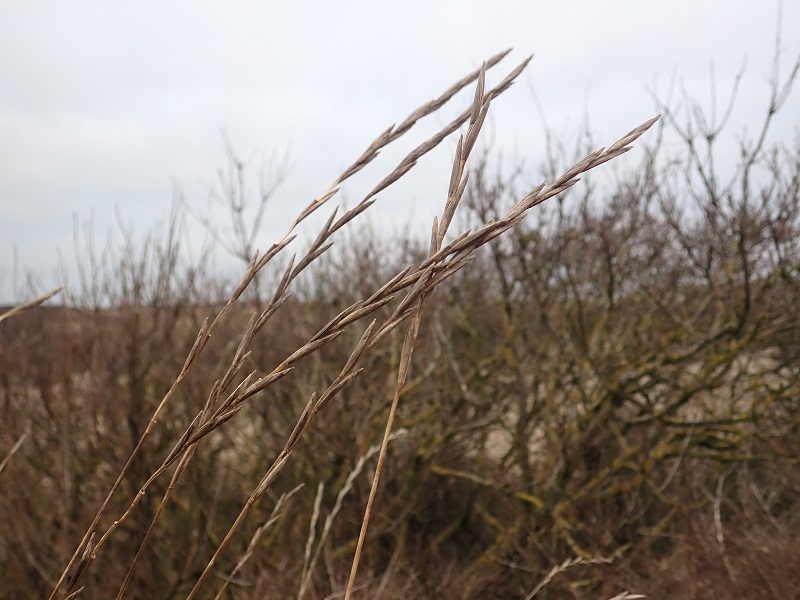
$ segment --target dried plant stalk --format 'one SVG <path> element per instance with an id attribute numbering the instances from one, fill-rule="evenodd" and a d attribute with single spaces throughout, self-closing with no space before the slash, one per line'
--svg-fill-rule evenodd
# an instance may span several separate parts
<path id="1" fill-rule="evenodd" d="M 144 431 L 55 586 L 50 598 L 73 594 L 103 544 L 132 513 L 150 485 L 177 461 L 178 465 L 119 592 L 121 598 L 174 487 L 193 456 L 197 444 L 237 415 L 247 401 L 293 371 L 298 360 L 320 351 L 358 321 L 370 317 L 402 293 L 395 310 L 380 322 L 374 319 L 360 337 L 338 375 L 326 388 L 312 395 L 279 454 L 268 467 L 186 598 L 194 598 L 246 517 L 289 460 L 294 449 L 316 416 L 336 394 L 361 373 L 360 361 L 385 336 L 409 319 L 393 396 L 345 596 L 349 598 L 354 589 L 357 570 L 399 400 L 403 392 L 427 300 L 434 289 L 469 263 L 475 251 L 519 223 L 530 209 L 574 185 L 581 174 L 628 151 L 631 144 L 658 120 L 658 116 L 633 130 L 610 147 L 593 152 L 548 185 L 542 182 L 521 199 L 504 217 L 444 242 L 468 182 L 467 162 L 477 140 L 492 100 L 509 88 L 528 64 L 530 57 L 511 71 L 498 85 L 486 92 L 486 71 L 508 54 L 503 52 L 449 88 L 438 98 L 420 107 L 398 126 L 389 128 L 374 140 L 356 161 L 342 172 L 325 192 L 302 210 L 284 235 L 262 255 L 254 255 L 228 301 L 210 322 L 205 320 L 180 372 L 158 405 Z M 433 220 L 428 258 L 420 265 L 404 268 L 367 298 L 348 307 L 287 356 L 270 373 L 244 372 L 253 340 L 288 298 L 293 280 L 331 247 L 333 234 L 361 214 L 375 202 L 375 195 L 408 173 L 420 159 L 466 122 L 468 131 L 458 139 L 446 202 L 440 219 Z M 97 525 L 133 462 L 156 425 L 162 411 L 198 360 L 217 324 L 248 287 L 259 272 L 293 240 L 296 227 L 335 195 L 340 185 L 370 163 L 380 150 L 409 131 L 418 120 L 433 113 L 474 80 L 477 84 L 472 105 L 425 142 L 416 147 L 353 208 L 338 217 L 334 209 L 303 257 L 292 256 L 270 300 L 259 314 L 254 314 L 242 334 L 236 351 L 223 375 L 212 386 L 205 402 L 156 471 L 152 473 L 120 517 L 93 543 Z M 312 559 L 314 521 L 306 550 L 300 596 L 305 593 L 322 541 Z M 69 571 L 75 573 L 68 584 L 61 590 Z"/>
<path id="2" fill-rule="evenodd" d="M 17 315 L 24 311 L 40 305 L 63 290 L 63 287 L 58 287 L 42 295 L 14 307 L 0 315 L 0 322 Z"/>
<path id="3" fill-rule="evenodd" d="M 412 128 L 416 122 L 436 111 L 449 101 L 453 96 L 479 76 L 478 69 L 451 86 L 438 98 L 423 105 L 414 111 L 397 127 L 392 126 L 375 139 L 355 162 L 338 176 L 325 192 L 303 209 L 284 235 L 261 255 L 254 255 L 228 301 L 219 311 L 210 324 L 204 323 L 182 369 L 155 410 L 145 430 L 119 474 L 62 573 L 49 598 L 54 599 L 96 527 L 109 504 L 146 440 L 151 434 L 159 416 L 186 377 L 205 347 L 215 327 L 253 281 L 258 273 L 294 239 L 294 231 L 299 224 L 333 197 L 342 183 L 354 175 L 373 160 L 382 149 L 398 139 Z M 306 267 L 329 247 L 325 242 L 336 231 L 366 209 L 375 200 L 370 197 L 332 223 L 333 215 L 300 264 Z M 265 324 L 268 318 L 285 299 L 289 284 L 301 271 L 287 269 L 287 273 L 279 284 L 271 301 L 251 330 L 246 331 L 242 341 L 252 340 L 252 336 Z M 131 506 L 105 533 L 93 551 L 95 553 L 106 539 L 128 516 L 147 486 L 170 465 L 165 464 L 145 484 Z M 404 166 L 403 173 L 407 172 L 418 158 L 436 146 L 447 135 L 441 135 L 429 141 L 419 149 L 415 158 Z M 231 412 L 216 416 L 210 427 L 205 422 L 204 435 L 235 415 Z M 508 50 L 491 58 L 486 65 L 495 66 L 508 54 Z M 235 375 L 244 363 L 239 360 L 228 373 Z M 63 595 L 69 594 L 77 583 L 67 587 Z M 213 393 L 209 398 L 209 404 L 219 398 Z M 225 387 L 217 387 L 217 395 L 223 391 Z M 196 438 L 186 443 L 196 443 Z M 172 460 L 178 460 L 177 452 Z M 204 412 L 203 421 L 208 417 Z"/>

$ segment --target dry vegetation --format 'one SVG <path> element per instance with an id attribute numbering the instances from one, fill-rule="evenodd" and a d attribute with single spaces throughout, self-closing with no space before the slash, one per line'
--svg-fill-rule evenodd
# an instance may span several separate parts
<path id="1" fill-rule="evenodd" d="M 566 153 L 553 150 L 545 167 L 548 183 L 526 188 L 523 168 L 512 176 L 498 175 L 485 155 L 467 163 L 491 102 L 508 88 L 527 63 L 515 68 L 491 90 L 483 82 L 505 55 L 499 55 L 384 133 L 308 207 L 275 245 L 253 254 L 254 224 L 243 217 L 245 167 L 234 156 L 221 193 L 232 211 L 235 235 L 226 247 L 248 261 L 244 276 L 227 291 L 201 265 L 182 263 L 182 210 L 176 207 L 167 230 L 139 245 L 129 236 L 100 256 L 88 252 L 79 286 L 63 307 L 30 307 L 0 322 L 0 443 L 0 598 L 338 598 L 623 598 L 627 590 L 654 598 L 792 598 L 800 595 L 800 467 L 800 140 L 791 148 L 765 146 L 766 134 L 742 142 L 741 164 L 729 182 L 713 170 L 719 128 L 696 109 L 680 113 L 665 105 L 659 135 L 639 150 L 639 165 L 604 187 L 571 188 L 580 174 L 624 152 L 655 120 L 565 169 Z M 430 149 L 461 128 L 448 195 L 425 248 L 408 239 L 386 240 L 357 221 L 379 192 L 408 173 Z M 285 249 L 301 222 L 332 199 L 341 183 L 358 173 L 376 154 L 472 84 L 475 102 L 436 136 L 423 142 L 354 208 L 331 217 L 305 252 L 288 258 Z M 763 132 L 787 98 L 798 67 L 783 85 L 775 82 Z M 668 156 L 660 142 L 669 133 L 682 137 L 683 151 Z M 261 216 L 267 192 L 256 202 Z"/>

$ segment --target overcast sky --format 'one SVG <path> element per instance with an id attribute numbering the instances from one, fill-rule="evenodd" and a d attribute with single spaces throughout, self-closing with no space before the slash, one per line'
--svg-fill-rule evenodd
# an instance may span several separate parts
<path id="1" fill-rule="evenodd" d="M 678 72 L 689 92 L 705 102 L 709 97 L 709 63 L 713 61 L 720 96 L 724 97 L 746 57 L 747 69 L 731 127 L 732 134 L 761 117 L 766 103 L 779 3 L 744 0 L 650 2 L 633 0 L 552 2 L 498 0 L 447 2 L 430 0 L 397 2 L 336 1 L 332 2 L 4 2 L 0 8 L 0 301 L 10 298 L 16 248 L 20 270 L 34 273 L 43 288 L 53 284 L 59 251 L 72 262 L 73 222 L 94 219 L 100 239 L 114 223 L 115 207 L 135 231 L 143 231 L 167 214 L 177 184 L 191 204 L 204 208 L 217 169 L 225 164 L 223 132 L 255 169 L 273 153 L 288 157 L 290 170 L 264 225 L 264 243 L 281 234 L 300 207 L 322 192 L 377 134 L 503 48 L 516 49 L 488 79 L 495 82 L 528 54 L 536 54 L 524 78 L 494 104 L 485 140 L 510 160 L 534 165 L 543 159 L 542 126 L 531 95 L 535 89 L 549 124 L 559 132 L 577 131 L 587 112 L 596 140 L 605 145 L 657 112 L 647 86 L 666 94 L 671 75 Z M 397 228 L 410 221 L 424 228 L 443 203 L 453 145 L 446 144 L 370 211 L 373 225 Z M 343 192 L 351 205 L 409 149 L 469 101 L 465 94 L 443 116 L 434 118 Z M 800 51 L 800 1 L 786 1 L 783 7 L 783 63 L 787 70 Z M 793 115 L 776 134 L 790 137 L 800 106 L 796 89 L 784 112 Z"/>

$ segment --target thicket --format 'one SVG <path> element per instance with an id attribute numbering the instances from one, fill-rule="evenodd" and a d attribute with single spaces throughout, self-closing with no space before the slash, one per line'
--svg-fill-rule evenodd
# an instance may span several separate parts
<path id="1" fill-rule="evenodd" d="M 103 252 L 85 251 L 81 278 L 63 306 L 32 308 L 0 321 L 0 411 L 4 460 L 0 466 L 0 598 L 108 598 L 118 593 L 140 598 L 334 598 L 344 596 L 375 471 L 381 471 L 353 596 L 376 598 L 608 598 L 632 591 L 653 598 L 791 598 L 800 593 L 800 250 L 800 134 L 792 147 L 766 145 L 771 120 L 787 101 L 800 62 L 782 85 L 773 80 L 772 98 L 755 137 L 742 140 L 739 166 L 726 181 L 714 169 L 722 127 L 689 101 L 682 112 L 664 104 L 658 134 L 638 143 L 636 164 L 614 178 L 572 186 L 578 175 L 624 151 L 652 122 L 568 169 L 563 147 L 552 146 L 544 171 L 550 185 L 532 186 L 527 165 L 505 176 L 486 154 L 467 162 L 491 100 L 513 83 L 518 67 L 488 93 L 483 71 L 475 72 L 386 132 L 303 213 L 282 240 L 255 256 L 251 246 L 258 218 L 246 219 L 246 167 L 232 153 L 220 190 L 235 223 L 228 249 L 248 261 L 242 280 L 227 288 L 202 266 L 182 260 L 184 209 L 177 205 L 165 230 L 138 244 L 130 234 Z M 379 191 L 406 174 L 427 151 L 463 125 L 447 200 L 427 247 L 408 239 L 389 239 L 356 221 Z M 295 228 L 384 147 L 477 80 L 475 100 L 459 118 L 422 144 L 354 208 L 327 221 L 318 238 L 292 260 L 283 256 Z M 397 408 L 381 470 L 381 437 Z M 253 200 L 259 216 L 272 189 Z M 446 235 L 453 223 L 472 233 Z"/>

